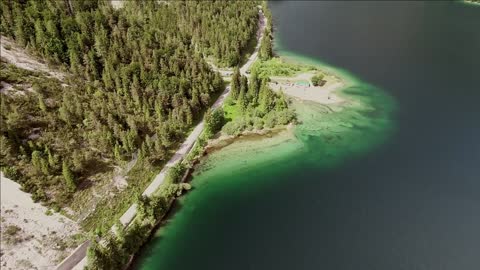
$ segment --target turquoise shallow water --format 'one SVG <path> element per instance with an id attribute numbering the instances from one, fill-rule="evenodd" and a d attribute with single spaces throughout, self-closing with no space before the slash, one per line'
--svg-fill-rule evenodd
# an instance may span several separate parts
<path id="1" fill-rule="evenodd" d="M 325 66 L 319 59 L 332 65 L 329 69 L 351 83 L 340 94 L 351 101 L 347 108 L 329 107 L 311 103 L 294 103 L 301 122 L 294 130 L 269 139 L 239 141 L 209 156 L 193 178 L 194 189 L 182 199 L 179 209 L 145 248 L 136 265 L 137 269 L 240 269 L 294 269 L 385 270 L 422 269 L 475 270 L 480 268 L 480 214 L 480 143 L 479 75 L 480 60 L 480 14 L 477 7 L 449 2 L 385 2 L 280 1 L 271 3 L 280 55 L 294 60 Z"/>

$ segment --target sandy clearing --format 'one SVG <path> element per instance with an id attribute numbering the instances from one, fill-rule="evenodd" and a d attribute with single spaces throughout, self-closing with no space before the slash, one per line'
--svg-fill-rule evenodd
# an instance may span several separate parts
<path id="1" fill-rule="evenodd" d="M 25 50 L 19 47 L 10 39 L 4 36 L 0 36 L 0 53 L 1 57 L 5 59 L 10 63 L 20 68 L 32 71 L 40 72 L 44 72 L 57 79 L 62 80 L 64 79 L 65 75 L 64 73 L 58 71 L 54 71 L 45 64 L 38 61 L 32 56 L 25 53 Z M 5 47 L 9 48 L 8 51 Z"/>
<path id="2" fill-rule="evenodd" d="M 323 104 L 336 104 L 346 101 L 334 92 L 345 86 L 344 82 L 338 78 L 332 75 L 326 75 L 325 77 L 326 83 L 322 86 L 312 86 L 311 77 L 316 73 L 312 72 L 305 72 L 292 77 L 271 77 L 271 81 L 268 85 L 276 92 L 282 91 L 289 96 L 303 100 L 308 100 Z M 308 81 L 311 86 L 303 86 L 294 84 L 299 81 Z"/>
<path id="3" fill-rule="evenodd" d="M 52 269 L 60 260 L 71 252 L 73 248 L 63 248 L 69 241 L 73 241 L 72 236 L 81 232 L 79 227 L 76 223 L 57 213 L 50 215 L 46 215 L 47 208 L 37 203 L 34 203 L 29 194 L 21 191 L 19 184 L 5 177 L 0 172 L 1 198 L 1 252 L 0 265 L 1 269 Z M 20 229 L 15 235 L 9 235 L 8 231 L 15 227 Z"/>

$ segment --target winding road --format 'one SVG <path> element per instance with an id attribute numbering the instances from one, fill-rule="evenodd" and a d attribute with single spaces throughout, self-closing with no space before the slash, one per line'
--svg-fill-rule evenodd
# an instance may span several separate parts
<path id="1" fill-rule="evenodd" d="M 168 169 L 170 168 L 179 162 L 188 154 L 203 131 L 204 125 L 204 120 L 202 120 L 193 130 L 161 171 L 150 184 L 142 194 L 146 196 L 151 196 L 160 186 L 164 182 Z M 56 270 L 67 270 L 76 269 L 81 270 L 86 266 L 87 262 L 86 252 L 90 243 L 86 241 L 79 246 L 70 256 L 65 259 L 57 266 Z M 257 59 L 261 41 L 264 35 L 267 23 L 267 19 L 264 15 L 263 11 L 259 7 L 259 25 L 257 33 L 257 44 L 254 51 L 245 64 L 240 69 L 240 73 L 243 75 L 247 75 L 246 73 Z M 120 221 L 124 226 L 128 226 L 136 216 L 137 208 L 137 204 L 132 204 L 126 212 L 121 216 Z M 213 110 L 222 106 L 230 91 L 230 86 L 227 86 L 225 90 L 212 106 Z M 214 70 L 218 71 L 216 68 L 212 67 Z"/>

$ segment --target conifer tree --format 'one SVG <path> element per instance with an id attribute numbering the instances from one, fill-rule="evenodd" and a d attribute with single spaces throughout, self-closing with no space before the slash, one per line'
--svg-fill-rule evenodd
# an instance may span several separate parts
<path id="1" fill-rule="evenodd" d="M 38 170 L 42 169 L 41 168 L 41 161 L 42 157 L 41 156 L 41 152 L 36 150 L 34 152 L 33 150 L 31 157 L 31 161 L 34 167 Z"/>
<path id="2" fill-rule="evenodd" d="M 69 167 L 67 162 L 64 160 L 62 164 L 62 174 L 64 178 L 65 182 L 66 185 L 69 191 L 71 192 L 75 191 L 77 187 L 76 184 L 75 178 L 73 174 L 73 173 Z"/>
<path id="3" fill-rule="evenodd" d="M 250 77 L 248 89 L 248 97 L 250 102 L 255 106 L 257 102 L 258 98 L 258 95 L 260 87 L 260 81 L 258 77 L 258 74 L 256 70 L 253 70 Z"/>
<path id="4" fill-rule="evenodd" d="M 248 101 L 246 91 L 245 89 L 248 87 L 243 86 L 246 84 L 244 83 L 242 83 L 242 87 L 240 89 L 239 98 L 238 96 L 237 103 L 239 107 L 240 105 L 240 109 L 243 113 L 244 112 L 247 110 L 248 106 Z M 243 80 L 241 81 L 243 82 Z"/>
<path id="5" fill-rule="evenodd" d="M 259 54 L 260 59 L 264 61 L 267 60 L 268 60 L 273 57 L 272 39 L 271 36 L 270 30 L 267 28 L 265 31 L 264 36 L 261 42 Z"/>
<path id="6" fill-rule="evenodd" d="M 240 91 L 240 81 L 241 77 L 239 68 L 236 66 L 232 78 L 231 87 L 231 91 L 230 95 L 234 101 L 235 100 L 239 97 L 238 96 Z"/>
<path id="7" fill-rule="evenodd" d="M 39 95 L 38 100 L 40 110 L 45 113 L 47 110 L 47 108 L 41 95 Z"/>

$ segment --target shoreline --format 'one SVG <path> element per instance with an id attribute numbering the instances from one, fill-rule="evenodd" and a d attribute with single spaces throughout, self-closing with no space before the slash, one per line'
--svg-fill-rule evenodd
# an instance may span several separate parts
<path id="1" fill-rule="evenodd" d="M 199 171 L 199 168 L 205 160 L 209 158 L 213 154 L 235 143 L 241 142 L 261 140 L 269 138 L 275 138 L 280 134 L 287 132 L 287 134 L 293 133 L 293 130 L 296 125 L 293 123 L 289 123 L 291 124 L 258 130 L 243 131 L 243 132 L 237 135 L 221 135 L 216 138 L 210 139 L 206 145 L 202 147 L 200 155 L 193 158 L 191 167 L 187 169 L 179 183 L 186 183 L 190 184 L 193 179 L 194 173 Z M 167 212 L 162 216 L 149 234 L 147 240 L 140 248 L 129 260 L 129 264 L 123 270 L 135 270 L 138 262 L 140 262 L 141 256 L 151 241 L 155 238 L 158 231 L 165 229 L 169 222 L 180 209 L 180 205 L 179 201 L 182 197 L 187 196 L 194 188 L 192 185 L 192 189 L 182 193 L 182 195 L 175 198 L 169 203 Z"/>
<path id="2" fill-rule="evenodd" d="M 266 137 L 272 137 L 284 131 L 288 131 L 293 129 L 295 125 L 294 123 L 289 123 L 288 125 L 284 125 L 278 126 L 271 128 L 260 129 L 248 130 L 244 131 L 237 135 L 221 135 L 218 137 L 210 140 L 204 148 L 203 151 L 206 153 L 201 157 L 204 158 L 210 154 L 220 150 L 236 142 L 244 140 L 260 140 Z"/>

